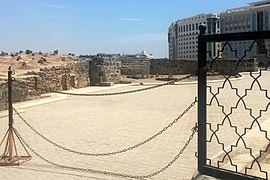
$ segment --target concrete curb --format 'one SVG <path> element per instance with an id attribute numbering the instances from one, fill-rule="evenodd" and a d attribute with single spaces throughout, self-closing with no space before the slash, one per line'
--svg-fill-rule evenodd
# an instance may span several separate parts
<path id="1" fill-rule="evenodd" d="M 131 86 L 152 86 L 156 85 L 165 84 L 163 83 L 159 82 L 161 83 L 143 83 L 142 85 L 139 83 L 132 83 Z M 170 85 L 187 85 L 196 84 L 199 82 L 197 81 L 193 81 L 191 82 L 177 82 L 173 84 Z M 206 81 L 209 83 L 213 83 L 224 82 L 224 79 L 219 79 L 221 80 L 212 80 Z M 245 77 L 241 76 L 243 77 L 235 78 L 230 79 L 230 81 L 235 81 L 243 79 Z"/>

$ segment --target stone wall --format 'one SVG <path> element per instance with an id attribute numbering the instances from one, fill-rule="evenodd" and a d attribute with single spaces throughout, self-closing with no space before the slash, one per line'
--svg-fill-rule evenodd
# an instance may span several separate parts
<path id="1" fill-rule="evenodd" d="M 1 81 L 0 84 L 0 110 L 4 110 L 7 109 L 7 84 L 6 86 L 4 81 Z"/>
<path id="2" fill-rule="evenodd" d="M 104 54 L 102 55 L 98 55 L 88 59 L 90 70 L 90 77 L 91 85 L 106 85 L 104 84 L 108 82 L 113 83 L 119 83 L 119 82 L 121 79 L 121 65 L 120 56 L 118 55 L 110 55 Z"/>
<path id="3" fill-rule="evenodd" d="M 13 102 L 19 102 L 27 100 L 28 94 L 28 88 L 24 87 L 20 87 L 16 82 L 13 82 L 12 91 L 12 96 Z M 8 107 L 8 87 L 7 83 L 3 83 L 5 82 L 1 83 L 0 84 L 1 88 L 0 89 L 0 111 L 2 110 L 6 110 Z"/>
<path id="4" fill-rule="evenodd" d="M 13 83 L 13 98 L 14 102 L 23 101 L 40 95 L 44 93 L 85 87 L 89 85 L 107 85 L 108 82 L 119 83 L 121 79 L 121 70 L 123 75 L 147 75 L 151 74 L 168 75 L 192 74 L 196 72 L 197 68 L 197 60 L 181 60 L 159 59 L 151 59 L 131 57 L 123 57 L 119 55 L 107 55 L 102 55 L 92 56 L 89 58 L 80 58 L 83 60 L 70 63 L 57 67 L 39 69 L 41 70 L 38 72 L 29 72 L 21 76 L 16 77 L 17 80 L 27 83 L 29 85 L 18 84 L 15 80 Z M 243 59 L 245 66 L 241 62 L 239 65 L 237 71 L 235 69 L 239 60 L 219 59 L 213 65 L 212 71 L 218 72 L 222 74 L 233 74 L 246 71 L 258 71 L 258 64 L 257 59 Z M 5 86 L 0 88 L 0 110 L 3 110 L 7 108 L 7 87 Z"/>
<path id="5" fill-rule="evenodd" d="M 126 56 L 128 57 L 121 57 L 121 64 L 122 62 L 121 71 L 122 75 L 149 75 L 151 73 L 150 70 L 150 60 L 146 58 L 142 57 L 138 58 L 134 57 L 130 57 Z"/>
<path id="6" fill-rule="evenodd" d="M 24 75 L 19 79 L 22 79 L 27 82 L 30 86 L 35 88 L 30 89 L 33 91 L 37 90 L 41 93 L 57 91 L 66 90 L 74 88 L 80 88 L 85 87 L 90 84 L 89 79 L 89 70 L 88 63 L 84 61 L 76 61 L 78 62 L 68 63 L 61 66 L 54 66 L 50 68 L 43 68 L 38 72 L 29 72 Z M 44 91 L 43 91 L 39 89 L 44 89 Z"/>
<path id="7" fill-rule="evenodd" d="M 243 59 L 243 61 L 239 63 L 239 60 L 233 59 L 220 59 L 216 60 L 216 63 L 213 63 L 212 68 L 213 70 L 218 72 L 221 74 L 236 74 L 240 72 L 247 72 L 252 71 L 250 72 L 257 71 L 258 71 L 258 62 L 256 58 L 252 58 L 254 59 Z M 237 66 L 238 63 L 238 68 Z"/>
<path id="8" fill-rule="evenodd" d="M 150 62 L 150 70 L 151 74 L 167 75 L 170 74 L 176 75 L 187 74 L 191 74 L 196 72 L 197 66 L 197 60 L 181 60 L 163 59 L 151 59 Z"/>
<path id="9" fill-rule="evenodd" d="M 88 86 L 90 84 L 89 73 L 89 65 L 87 61 L 76 61 L 78 62 L 68 63 L 58 67 L 44 68 L 37 72 L 29 72 L 20 76 L 16 76 L 15 79 L 16 79 L 13 83 L 13 102 L 25 101 L 25 100 L 40 96 L 42 94 L 50 92 L 66 90 L 74 88 L 80 88 Z M 0 89 L 0 110 L 3 110 L 7 108 L 6 103 L 7 105 L 7 88 L 6 86 Z M 22 82 L 24 83 L 17 83 Z"/>
<path id="10" fill-rule="evenodd" d="M 167 59 L 151 59 L 127 58 L 122 58 L 122 68 L 121 66 L 122 75 L 145 75 L 152 74 L 166 75 L 173 74 L 171 75 L 191 74 L 196 73 L 198 67 L 197 60 L 193 60 Z M 213 71 L 217 71 L 222 74 L 228 74 L 241 72 L 248 71 L 258 71 L 258 63 L 256 58 L 254 59 L 244 59 L 243 61 L 245 65 L 244 67 L 243 62 L 239 64 L 237 71 L 235 70 L 238 62 L 238 60 L 232 59 L 220 59 L 216 60 L 218 66 L 214 63 L 213 67 Z"/>

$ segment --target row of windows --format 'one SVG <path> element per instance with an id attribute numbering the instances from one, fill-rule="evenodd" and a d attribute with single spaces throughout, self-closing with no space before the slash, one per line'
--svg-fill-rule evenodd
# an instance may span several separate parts
<path id="1" fill-rule="evenodd" d="M 179 38 L 180 37 L 191 35 L 198 35 L 200 33 L 198 31 L 196 32 L 183 33 L 179 34 Z"/>
<path id="2" fill-rule="evenodd" d="M 187 46 L 185 47 L 186 46 L 183 47 L 178 48 L 182 50 L 185 49 L 195 49 L 195 47 L 198 48 L 197 44 L 196 46 Z"/>
<path id="3" fill-rule="evenodd" d="M 195 51 L 195 50 L 191 51 L 180 51 L 179 54 L 185 54 L 194 53 L 198 53 L 198 50 Z"/>
<path id="4" fill-rule="evenodd" d="M 199 56 L 197 55 L 182 55 L 184 56 L 179 56 L 179 58 L 197 58 Z"/>
<path id="5" fill-rule="evenodd" d="M 200 16 L 198 16 L 190 18 L 184 19 L 182 20 L 185 21 L 191 21 L 199 19 L 204 18 L 204 15 Z"/>
<path id="6" fill-rule="evenodd" d="M 199 29 L 199 24 L 203 24 L 202 23 L 202 22 L 199 23 L 194 23 L 186 25 L 179 26 L 179 32 L 183 32 L 194 31 Z M 207 22 L 203 22 L 205 25 L 206 23 Z"/>
<path id="7" fill-rule="evenodd" d="M 193 44 L 197 44 L 199 42 L 197 41 L 189 41 L 191 42 L 187 42 L 179 43 L 179 46 L 182 45 L 180 46 L 187 45 L 191 44 L 189 45 Z"/>
<path id="8" fill-rule="evenodd" d="M 181 38 L 180 41 L 191 40 L 191 39 L 195 40 L 193 39 L 198 39 L 197 35 L 196 37 L 194 37 L 190 38 L 192 37 L 187 38 L 189 37 L 185 38 Z"/>
<path id="9" fill-rule="evenodd" d="M 238 25 L 240 26 L 235 25 L 234 27 L 227 27 L 226 26 L 225 31 L 234 30 L 248 29 L 250 28 L 250 25 L 244 26 Z"/>
<path id="10" fill-rule="evenodd" d="M 251 20 L 251 18 L 250 14 L 240 14 L 236 16 L 231 16 L 223 18 L 222 19 L 222 20 L 225 19 L 226 24 L 230 24 L 240 22 L 245 22 Z"/>

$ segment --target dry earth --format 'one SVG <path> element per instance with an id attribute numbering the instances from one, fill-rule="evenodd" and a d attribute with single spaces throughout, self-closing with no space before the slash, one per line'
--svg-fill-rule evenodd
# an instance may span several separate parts
<path id="1" fill-rule="evenodd" d="M 40 68 L 56 66 L 59 66 L 65 63 L 75 61 L 77 58 L 75 56 L 63 55 L 57 55 L 46 53 L 38 54 L 40 53 L 34 53 L 28 54 L 22 53 L 15 56 L 13 57 L 9 55 L 7 56 L 0 56 L 0 78 L 5 78 L 7 77 L 7 73 L 9 66 L 13 66 L 12 67 L 15 71 L 16 75 L 20 75 L 29 71 L 40 71 Z M 42 63 L 37 63 L 40 62 Z"/>

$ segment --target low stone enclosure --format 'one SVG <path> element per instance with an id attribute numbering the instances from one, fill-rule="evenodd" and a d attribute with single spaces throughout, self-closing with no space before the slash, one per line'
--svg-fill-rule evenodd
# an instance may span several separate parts
<path id="1" fill-rule="evenodd" d="M 122 75 L 140 75 L 144 76 L 153 75 L 174 75 L 191 74 L 196 73 L 197 65 L 197 60 L 162 59 L 148 59 L 144 57 L 124 56 L 117 54 L 108 55 L 106 54 L 99 54 L 95 56 L 80 56 L 80 60 L 70 63 L 66 63 L 59 67 L 43 68 L 38 72 L 29 71 L 25 74 L 19 76 L 15 76 L 16 81 L 13 82 L 13 98 L 14 102 L 19 102 L 38 97 L 42 94 L 59 91 L 72 89 L 73 88 L 80 88 L 92 85 L 110 85 L 120 83 Z M 236 67 L 238 60 L 227 60 L 217 59 L 213 66 L 214 71 L 220 74 L 234 74 L 245 71 L 258 71 L 258 64 L 257 59 L 244 59 L 243 63 L 239 63 L 238 69 L 233 72 L 226 72 L 225 69 L 232 69 L 228 67 Z M 1 86 L 6 81 L 0 78 L 0 110 L 4 110 L 7 109 L 7 85 Z"/>
<path id="2" fill-rule="evenodd" d="M 13 86 L 13 102 L 19 102 L 39 97 L 42 94 L 58 91 L 67 90 L 73 88 L 80 88 L 88 86 L 90 83 L 88 73 L 89 73 L 88 62 L 84 61 L 76 61 L 76 62 L 65 64 L 59 67 L 43 68 L 38 72 L 30 71 L 22 75 L 14 76 L 14 81 L 12 82 Z M 5 110 L 7 107 L 7 85 L 4 79 L 0 79 L 0 87 L 1 85 L 0 94 L 0 110 Z M 2 87 L 1 84 L 4 84 Z"/>

